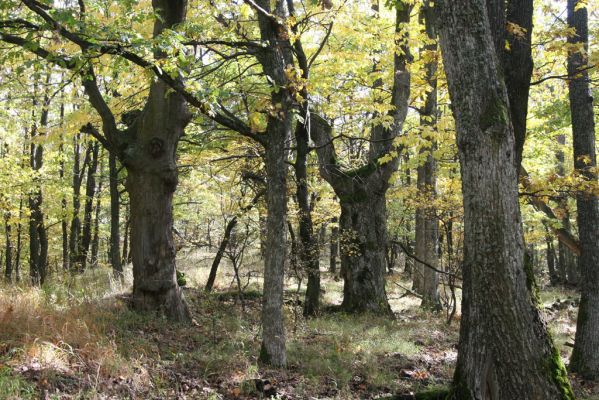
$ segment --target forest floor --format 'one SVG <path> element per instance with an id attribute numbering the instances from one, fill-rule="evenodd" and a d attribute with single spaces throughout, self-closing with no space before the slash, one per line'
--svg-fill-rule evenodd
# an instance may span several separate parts
<path id="1" fill-rule="evenodd" d="M 333 312 L 308 320 L 302 318 L 296 280 L 288 279 L 285 299 L 287 331 L 288 369 L 275 371 L 256 364 L 260 341 L 260 275 L 249 268 L 243 271 L 245 293 L 242 304 L 235 288 L 229 266 L 223 263 L 214 293 L 208 294 L 199 289 L 207 274 L 207 263 L 194 256 L 182 256 L 179 265 L 186 272 L 188 283 L 184 293 L 194 315 L 194 325 L 176 325 L 156 316 L 144 316 L 130 311 L 127 305 L 127 288 L 112 280 L 109 268 L 99 268 L 38 289 L 0 286 L 0 399 L 241 399 L 268 398 L 271 394 L 283 399 L 345 399 L 410 398 L 412 393 L 448 387 L 457 356 L 459 313 L 449 326 L 444 313 L 431 313 L 420 310 L 418 300 L 399 286 L 409 287 L 399 273 L 389 277 L 388 292 L 396 319 L 371 316 L 354 316 Z M 541 292 L 546 317 L 563 358 L 567 362 L 575 329 L 576 304 L 574 291 L 549 287 Z M 326 304 L 339 304 L 343 283 L 323 272 L 323 299 Z M 579 399 L 599 400 L 599 385 L 581 381 L 572 375 L 573 385 Z"/>

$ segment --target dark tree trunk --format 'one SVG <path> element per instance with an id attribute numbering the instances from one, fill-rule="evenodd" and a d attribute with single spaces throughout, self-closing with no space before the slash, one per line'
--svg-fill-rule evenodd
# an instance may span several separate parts
<path id="1" fill-rule="evenodd" d="M 580 285 L 581 295 L 574 348 L 570 363 L 570 369 L 589 379 L 599 378 L 599 199 L 594 193 L 578 192 L 576 198 L 578 217 L 578 226 L 581 249 L 578 266 L 581 276 Z M 588 12 L 586 4 L 579 0 L 568 0 L 568 24 L 577 34 L 568 38 L 569 44 L 583 44 L 585 52 L 570 52 L 568 58 L 568 74 L 573 78 L 568 81 L 574 148 L 574 166 L 581 176 L 593 184 L 597 184 L 597 174 L 593 170 L 597 165 L 595 143 L 595 134 L 593 102 L 589 86 L 589 77 L 587 71 L 579 72 L 588 66 Z"/>
<path id="2" fill-rule="evenodd" d="M 123 249 L 121 262 L 123 266 L 131 262 L 131 258 L 129 249 L 130 239 L 130 207 L 128 204 L 125 210 L 125 222 L 123 240 Z"/>
<path id="3" fill-rule="evenodd" d="M 72 199 L 73 214 L 71 222 L 69 239 L 70 267 L 75 271 L 78 260 L 79 243 L 81 228 L 81 223 L 79 215 L 81 203 L 80 195 L 83 173 L 81 166 L 80 154 L 81 148 L 80 139 L 81 141 L 81 134 L 77 133 L 73 138 L 73 150 L 74 156 L 73 160 L 72 183 L 73 196 Z M 83 165 L 87 164 L 86 160 L 88 159 L 91 149 L 92 148 L 88 147 Z"/>
<path id="4" fill-rule="evenodd" d="M 22 225 L 21 221 L 23 216 L 23 197 L 21 194 L 19 202 L 19 219 L 17 223 L 17 235 L 16 250 L 14 262 L 14 270 L 15 282 L 20 282 L 20 265 L 22 245 Z"/>
<path id="5" fill-rule="evenodd" d="M 307 160 L 309 150 L 309 139 L 306 125 L 299 123 L 296 128 L 295 134 L 297 150 L 294 166 L 296 182 L 296 194 L 299 211 L 299 237 L 300 241 L 299 252 L 299 257 L 303 270 L 305 270 L 308 278 L 305 298 L 303 310 L 303 315 L 307 317 L 316 315 L 318 313 L 320 304 L 320 279 L 319 256 L 319 245 L 313 229 L 312 213 L 312 209 L 309 198 L 308 185 Z"/>
<path id="6" fill-rule="evenodd" d="M 92 218 L 94 198 L 96 194 L 96 175 L 98 166 L 99 150 L 99 142 L 95 141 L 87 145 L 91 148 L 90 156 L 88 159 L 86 184 L 85 191 L 84 216 L 81 231 L 81 237 L 79 238 L 76 265 L 78 271 L 83 272 L 86 268 L 89 250 L 92 238 Z"/>
<path id="7" fill-rule="evenodd" d="M 557 272 L 555 263 L 556 259 L 556 254 L 553 242 L 553 238 L 550 235 L 549 229 L 545 223 L 545 229 L 546 233 L 545 237 L 546 245 L 546 255 L 548 271 L 551 285 L 557 285 L 560 281 L 559 276 Z"/>
<path id="8" fill-rule="evenodd" d="M 5 252 L 6 256 L 5 261 L 5 278 L 7 282 L 12 282 L 13 268 L 12 258 L 13 252 L 13 248 L 11 234 L 11 222 L 10 220 L 11 216 L 10 212 L 6 212 L 4 216 L 5 220 Z"/>
<path id="9" fill-rule="evenodd" d="M 526 272 L 524 265 L 524 243 L 518 197 L 518 175 L 515 166 L 515 141 L 508 107 L 509 102 L 493 40 L 484 0 L 445 0 L 440 3 L 440 39 L 456 125 L 458 149 L 460 159 L 464 205 L 464 246 L 462 315 L 457 362 L 453 385 L 453 398 L 460 399 L 502 400 L 515 399 L 574 399 L 567 379 L 565 369 L 547 331 L 531 292 L 534 281 L 531 271 Z"/>
<path id="10" fill-rule="evenodd" d="M 433 155 L 435 146 L 433 134 L 437 119 L 437 59 L 433 55 L 437 53 L 436 33 L 434 17 L 435 10 L 431 4 L 425 4 L 421 11 L 420 19 L 424 22 L 427 36 L 431 43 L 426 45 L 423 50 L 433 56 L 430 62 L 425 66 L 426 72 L 426 80 L 431 89 L 426 96 L 424 107 L 421 112 L 421 126 L 423 126 L 423 133 L 430 132 L 428 136 L 422 139 L 430 141 L 430 146 L 422 149 L 427 155 L 423 165 L 419 166 L 417 170 L 417 186 L 420 193 L 433 201 L 436 196 L 436 162 Z M 438 249 L 439 243 L 438 222 L 434 208 L 425 206 L 418 209 L 416 213 L 416 257 L 437 268 L 438 264 Z M 421 288 L 422 300 L 421 304 L 422 308 L 437 310 L 441 308 L 438 287 L 439 277 L 437 272 L 416 262 L 415 274 L 421 275 Z"/>
<path id="11" fill-rule="evenodd" d="M 204 289 L 207 292 L 212 292 L 213 287 L 221 260 L 224 254 L 228 244 L 231 237 L 231 233 L 237 224 L 237 218 L 235 215 L 227 224 L 225 230 L 224 235 L 212 264 L 210 271 L 209 276 Z"/>
<path id="12" fill-rule="evenodd" d="M 114 276 L 122 281 L 123 281 L 123 270 L 120 255 L 120 201 L 118 187 L 118 179 L 117 158 L 114 151 L 109 151 L 109 178 L 110 200 L 110 245 L 109 243 L 110 260 L 113 270 Z"/>
<path id="13" fill-rule="evenodd" d="M 47 264 L 48 242 L 47 234 L 44 221 L 44 215 L 42 209 L 43 197 L 41 185 L 38 175 L 34 179 L 34 185 L 29 194 L 29 208 L 30 212 L 29 223 L 30 252 L 29 256 L 30 274 L 31 280 L 33 285 L 38 286 L 42 285 L 45 281 L 47 273 Z M 31 131 L 30 158 L 30 166 L 33 171 L 37 173 L 43 166 L 43 144 L 35 144 L 35 137 L 39 135 L 37 126 L 35 123 Z M 47 127 L 49 110 L 49 98 L 46 92 L 43 101 L 40 119 L 40 126 L 44 129 Z M 49 83 L 50 75 L 48 72 L 46 84 Z"/>
<path id="14" fill-rule="evenodd" d="M 337 219 L 335 216 L 332 220 L 331 234 L 330 239 L 330 253 L 329 272 L 333 274 L 337 274 L 337 260 L 339 253 L 339 229 Z"/>
<path id="15" fill-rule="evenodd" d="M 63 195 L 61 201 L 61 221 L 62 243 L 62 258 L 63 270 L 68 271 L 69 269 L 69 244 L 68 233 L 67 210 L 67 200 L 66 195 Z M 62 184 L 66 184 L 64 181 L 66 169 L 65 164 L 66 157 L 64 147 L 64 135 L 61 135 L 61 142 L 59 146 L 60 161 L 59 172 L 60 180 Z M 62 127 L 64 120 L 64 110 L 65 112 L 64 102 L 62 102 L 60 109 L 60 122 Z"/>
<path id="16" fill-rule="evenodd" d="M 103 178 L 102 174 L 103 166 L 103 162 L 100 162 L 99 168 L 100 174 L 96 190 L 95 191 L 95 199 L 96 201 L 94 213 L 93 227 L 93 231 L 91 243 L 91 254 L 90 261 L 92 267 L 98 267 L 99 240 L 99 221 L 101 206 L 101 195 Z M 100 156 L 101 160 L 102 158 L 101 154 Z"/>

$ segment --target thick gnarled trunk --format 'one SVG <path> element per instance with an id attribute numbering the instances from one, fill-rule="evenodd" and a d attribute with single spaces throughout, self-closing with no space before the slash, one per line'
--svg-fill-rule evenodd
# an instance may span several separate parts
<path id="1" fill-rule="evenodd" d="M 340 247 L 341 269 L 344 282 L 344 293 L 342 309 L 349 312 L 370 312 L 380 314 L 390 314 L 391 312 L 385 289 L 386 251 L 387 237 L 385 197 L 375 194 L 368 194 L 364 191 L 340 199 L 341 210 L 340 225 Z"/>
<path id="2" fill-rule="evenodd" d="M 558 353 L 552 342 L 533 297 L 530 292 L 533 280 L 532 271 L 525 272 L 523 232 L 518 200 L 518 171 L 515 165 L 515 140 L 509 113 L 507 92 L 501 76 L 499 60 L 495 52 L 491 29 L 484 0 L 445 0 L 440 3 L 440 37 L 457 131 L 464 201 L 464 248 L 462 316 L 457 364 L 454 378 L 453 399 L 507 400 L 518 399 L 572 399 L 573 395 Z"/>

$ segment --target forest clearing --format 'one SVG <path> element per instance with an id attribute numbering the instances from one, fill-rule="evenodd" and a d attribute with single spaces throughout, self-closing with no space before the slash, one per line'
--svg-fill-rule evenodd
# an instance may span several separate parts
<path id="1" fill-rule="evenodd" d="M 599 108 L 599 0 L 1 0 L 0 13 L 0 399 L 212 399 L 599 400 L 599 191 L 596 125 Z"/>

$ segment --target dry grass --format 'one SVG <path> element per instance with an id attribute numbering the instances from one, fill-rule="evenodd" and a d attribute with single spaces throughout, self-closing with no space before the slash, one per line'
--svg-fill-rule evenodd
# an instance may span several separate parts
<path id="1" fill-rule="evenodd" d="M 45 393 L 48 398 L 67 399 L 175 398 L 194 399 L 255 398 L 262 396 L 255 386 L 255 380 L 271 382 L 281 396 L 292 399 L 316 398 L 359 399 L 420 390 L 449 384 L 456 358 L 457 323 L 447 327 L 443 315 L 435 315 L 421 311 L 415 298 L 401 295 L 405 292 L 393 283 L 409 286 L 400 276 L 393 276 L 388 286 L 389 296 L 397 317 L 394 321 L 378 317 L 329 314 L 307 321 L 300 317 L 301 309 L 295 305 L 297 282 L 292 276 L 287 279 L 286 311 L 289 368 L 282 372 L 258 367 L 257 358 L 260 342 L 260 265 L 257 257 L 250 257 L 242 272 L 247 285 L 246 310 L 242 310 L 237 301 L 231 268 L 223 261 L 216 285 L 218 291 L 209 296 L 197 289 L 205 281 L 210 263 L 210 254 L 187 253 L 180 258 L 179 267 L 186 273 L 190 288 L 186 289 L 186 297 L 193 311 L 196 324 L 192 326 L 174 325 L 160 317 L 140 315 L 129 310 L 122 294 L 129 289 L 113 282 L 107 269 L 92 270 L 81 276 L 67 278 L 40 289 L 0 286 L 0 399 L 34 399 Z M 548 314 L 550 322 L 565 359 L 568 349 L 563 343 L 571 338 L 575 308 L 570 307 Z M 324 302 L 337 305 L 341 299 L 342 283 L 323 274 Z M 549 305 L 568 296 L 563 291 L 544 291 L 543 300 Z M 577 386 L 577 391 L 592 399 L 593 390 Z"/>

